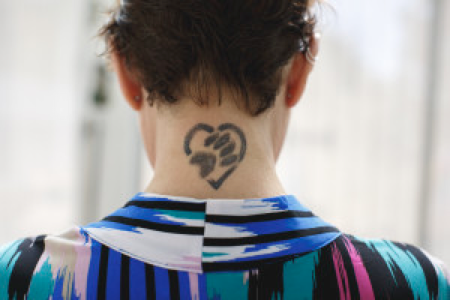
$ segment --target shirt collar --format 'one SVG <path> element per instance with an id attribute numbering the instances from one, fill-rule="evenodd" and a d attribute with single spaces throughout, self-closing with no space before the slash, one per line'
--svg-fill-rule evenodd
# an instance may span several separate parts
<path id="1" fill-rule="evenodd" d="M 85 232 L 99 242 L 115 250 L 141 261 L 165 268 L 199 273 L 209 271 L 249 269 L 265 263 L 290 258 L 314 251 L 329 244 L 341 234 L 338 229 L 322 220 L 305 207 L 292 195 L 285 195 L 269 198 L 245 199 L 199 199 L 152 194 L 140 192 L 133 197 L 124 206 L 102 220 L 82 227 Z"/>

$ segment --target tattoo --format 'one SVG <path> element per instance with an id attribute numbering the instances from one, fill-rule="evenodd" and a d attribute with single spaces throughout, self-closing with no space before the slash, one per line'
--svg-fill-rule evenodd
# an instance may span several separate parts
<path id="1" fill-rule="evenodd" d="M 191 129 L 185 137 L 184 150 L 187 156 L 190 157 L 190 164 L 199 167 L 200 171 L 200 177 L 208 182 L 216 190 L 220 188 L 224 182 L 236 169 L 245 157 L 247 145 L 245 136 L 242 130 L 234 124 L 228 123 L 222 124 L 216 129 L 209 125 L 203 123 L 199 123 Z M 192 148 L 197 149 L 195 152 Z"/>

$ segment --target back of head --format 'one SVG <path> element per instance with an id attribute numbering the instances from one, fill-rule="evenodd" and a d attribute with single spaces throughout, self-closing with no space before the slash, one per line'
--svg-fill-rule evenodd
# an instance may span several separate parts
<path id="1" fill-rule="evenodd" d="M 310 12 L 310 7 L 317 1 L 299 0 L 207 0 L 123 0 L 113 11 L 114 17 L 100 32 L 106 39 L 110 51 L 115 51 L 126 60 L 128 66 L 133 72 L 148 94 L 148 100 L 151 105 L 156 102 L 168 104 L 178 103 L 181 98 L 190 98 L 200 105 L 208 105 L 211 98 L 221 102 L 223 90 L 230 91 L 237 104 L 252 115 L 258 115 L 273 105 L 282 79 L 282 69 L 296 52 L 307 50 L 315 24 L 315 18 Z"/>

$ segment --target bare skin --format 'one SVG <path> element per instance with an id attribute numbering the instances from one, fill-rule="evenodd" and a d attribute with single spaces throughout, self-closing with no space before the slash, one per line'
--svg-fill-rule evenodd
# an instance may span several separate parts
<path id="1" fill-rule="evenodd" d="M 112 62 L 125 99 L 131 108 L 137 112 L 139 118 L 142 137 L 148 158 L 154 170 L 154 176 L 143 192 L 203 199 L 208 198 L 237 199 L 242 198 L 260 198 L 281 195 L 286 193 L 276 173 L 275 166 L 284 141 L 292 108 L 299 102 L 305 89 L 306 83 L 313 66 L 306 60 L 303 54 L 297 53 L 285 67 L 283 79 L 274 107 L 256 118 L 237 107 L 234 101 L 227 101 L 226 93 L 220 107 L 213 100 L 208 107 L 199 107 L 191 99 L 181 99 L 180 104 L 175 106 L 155 105 L 151 107 L 146 100 L 146 92 L 130 71 L 126 69 L 122 58 L 115 54 L 112 55 Z M 317 56 L 318 48 L 318 40 L 312 40 L 312 53 Z"/>

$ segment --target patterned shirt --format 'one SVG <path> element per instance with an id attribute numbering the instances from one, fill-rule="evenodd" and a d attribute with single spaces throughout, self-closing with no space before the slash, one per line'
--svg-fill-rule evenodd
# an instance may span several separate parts
<path id="1" fill-rule="evenodd" d="M 0 248 L 0 299 L 176 299 L 426 299 L 450 300 L 450 283 L 442 265 L 433 257 L 411 245 L 384 240 L 363 239 L 341 233 L 338 229 L 316 216 L 291 195 L 257 199 L 197 199 L 138 193 L 121 208 L 100 221 L 80 227 L 75 227 L 60 235 L 46 235 L 18 240 Z"/>

